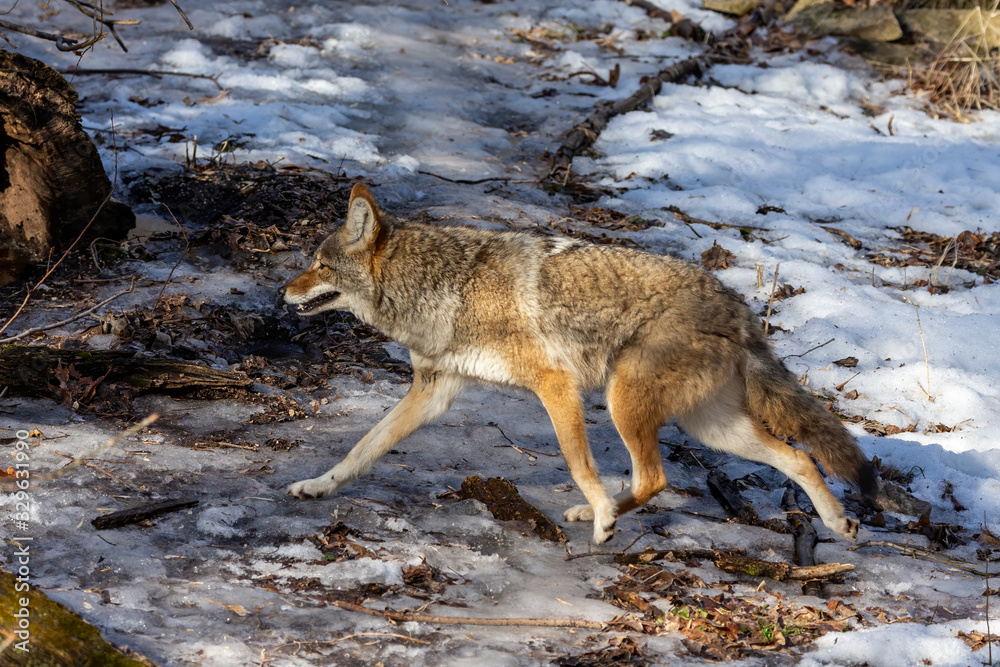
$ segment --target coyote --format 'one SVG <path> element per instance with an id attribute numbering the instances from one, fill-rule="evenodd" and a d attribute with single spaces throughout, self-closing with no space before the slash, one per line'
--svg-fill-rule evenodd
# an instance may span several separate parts
<path id="1" fill-rule="evenodd" d="M 569 472 L 588 502 L 565 511 L 567 521 L 593 521 L 593 542 L 603 543 L 613 535 L 617 517 L 649 501 L 667 486 L 657 431 L 673 415 L 686 432 L 710 447 L 774 466 L 805 489 L 826 527 L 847 540 L 856 540 L 859 522 L 847 517 L 808 454 L 774 437 L 786 435 L 807 446 L 828 472 L 859 486 L 867 498 L 876 487 L 873 469 L 839 419 L 802 388 L 771 350 L 758 318 L 734 292 L 706 271 L 675 258 L 568 239 L 400 221 L 380 210 L 368 188 L 359 183 L 352 188 L 346 221 L 320 245 L 309 268 L 284 286 L 284 298 L 303 316 L 334 310 L 348 311 L 410 349 L 414 378 L 408 393 L 339 463 L 320 477 L 292 483 L 287 492 L 299 498 L 326 497 L 370 469 L 378 458 L 420 427 L 443 416 L 462 387 L 472 381 L 527 389 L 537 395 L 550 417 Z M 630 454 L 633 472 L 630 487 L 612 498 L 600 482 L 587 438 L 581 391 L 604 389 L 610 414 Z"/>

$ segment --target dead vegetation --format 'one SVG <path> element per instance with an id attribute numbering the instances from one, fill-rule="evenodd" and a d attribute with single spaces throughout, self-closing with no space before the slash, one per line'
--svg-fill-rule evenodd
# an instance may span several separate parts
<path id="1" fill-rule="evenodd" d="M 913 282 L 902 285 L 903 289 L 926 288 L 933 293 L 944 293 L 950 290 L 949 282 L 952 272 L 956 268 L 981 276 L 984 284 L 990 284 L 1000 278 L 1000 233 L 987 234 L 980 232 L 964 231 L 952 237 L 914 230 L 908 226 L 894 228 L 900 236 L 901 243 L 897 248 L 867 255 L 869 261 L 884 267 L 922 267 L 928 269 L 927 273 Z"/>
<path id="2" fill-rule="evenodd" d="M 927 112 L 934 117 L 945 117 L 961 122 L 970 122 L 973 118 L 971 113 L 988 109 L 996 111 L 1000 110 L 1000 52 L 995 45 L 997 29 L 996 21 L 998 2 L 994 0 L 990 7 L 976 6 L 969 12 L 948 43 L 943 46 L 930 61 L 910 67 L 908 84 L 911 89 L 928 94 Z"/>

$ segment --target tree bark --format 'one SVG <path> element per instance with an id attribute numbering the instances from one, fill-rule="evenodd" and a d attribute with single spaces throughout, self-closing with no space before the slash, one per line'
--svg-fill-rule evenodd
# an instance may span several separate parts
<path id="1" fill-rule="evenodd" d="M 95 146 L 83 129 L 76 110 L 77 94 L 62 76 L 40 61 L 0 49 L 0 274 L 14 266 L 45 261 L 51 252 L 62 252 L 86 230 L 82 242 L 98 237 L 121 238 L 135 225 L 135 217 L 129 207 L 110 198 L 112 186 Z"/>
<path id="2" fill-rule="evenodd" d="M 26 346 L 8 345 L 0 349 L 0 388 L 7 387 L 11 395 L 49 396 L 53 391 L 49 387 L 61 385 L 56 370 L 73 367 L 81 376 L 127 384 L 139 393 L 185 391 L 206 388 L 228 388 L 249 387 L 253 381 L 243 373 L 219 370 L 188 363 L 165 360 L 135 359 L 133 353 L 120 351 L 86 351 Z"/>

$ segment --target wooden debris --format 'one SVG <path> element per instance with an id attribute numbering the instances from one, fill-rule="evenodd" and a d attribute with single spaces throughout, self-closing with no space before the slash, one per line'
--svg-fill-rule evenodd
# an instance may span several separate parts
<path id="1" fill-rule="evenodd" d="M 692 75 L 699 75 L 704 64 L 703 58 L 689 58 L 664 69 L 648 79 L 630 96 L 611 105 L 599 107 L 586 119 L 570 130 L 556 153 L 547 180 L 564 187 L 570 180 L 573 159 L 581 152 L 592 145 L 613 117 L 638 109 L 654 97 L 663 83 L 681 81 Z"/>
<path id="2" fill-rule="evenodd" d="M 776 519 L 762 520 L 752 505 L 743 496 L 739 489 L 726 474 L 718 470 L 713 470 L 708 474 L 707 483 L 710 492 L 723 508 L 740 523 L 746 525 L 764 527 L 779 533 L 788 533 L 787 528 L 784 523 Z"/>
<path id="3" fill-rule="evenodd" d="M 84 242 L 100 237 L 121 238 L 135 225 L 135 216 L 127 205 L 110 199 L 112 185 L 95 146 L 84 130 L 76 110 L 77 94 L 61 75 L 40 61 L 0 49 L 0 143 L 4 148 L 0 154 L 0 259 L 21 265 L 46 261 L 51 252 L 63 252 L 80 238 Z"/>
<path id="4" fill-rule="evenodd" d="M 689 550 L 669 550 L 663 551 L 649 550 L 632 554 L 620 554 L 615 557 L 615 563 L 631 565 L 647 564 L 657 560 L 684 562 L 691 560 L 711 560 L 718 569 L 734 574 L 743 574 L 756 577 L 762 576 L 781 581 L 791 580 L 802 581 L 827 579 L 854 570 L 854 564 L 830 563 L 806 566 L 794 566 L 787 563 L 768 561 L 748 556 L 740 549 L 719 550 L 703 549 L 691 549 Z"/>
<path id="5" fill-rule="evenodd" d="M 793 562 L 796 566 L 807 567 L 816 565 L 815 554 L 815 548 L 818 542 L 818 536 L 809 516 L 800 509 L 795 498 L 796 492 L 792 486 L 787 487 L 782 499 L 782 507 L 787 513 L 787 519 L 793 539 Z M 823 586 L 821 580 L 809 580 L 804 583 L 802 589 L 804 594 L 819 597 L 823 597 Z"/>
<path id="6" fill-rule="evenodd" d="M 164 514 L 196 506 L 199 501 L 195 500 L 184 500 L 180 501 L 165 501 L 156 503 L 146 504 L 100 516 L 92 520 L 91 524 L 98 530 L 117 528 L 155 518 Z"/>
<path id="7" fill-rule="evenodd" d="M 225 371 L 179 361 L 137 359 L 132 352 L 112 350 L 104 351 L 87 351 L 40 347 L 10 345 L 0 348 L 0 386 L 8 386 L 12 395 L 47 396 L 55 392 L 58 398 L 78 400 L 91 396 L 101 383 L 122 383 L 139 393 L 162 392 L 180 392 L 211 388 L 217 389 L 226 388 L 249 387 L 254 381 L 242 372 Z"/>
<path id="8" fill-rule="evenodd" d="M 556 542 L 565 542 L 569 540 L 562 530 L 546 516 L 522 498 L 513 483 L 503 478 L 494 478 L 484 479 L 478 476 L 468 476 L 463 482 L 457 497 L 464 499 L 472 498 L 485 504 L 496 519 L 504 521 L 517 520 L 530 522 L 537 536 L 543 539 Z"/>
<path id="9" fill-rule="evenodd" d="M 443 625 L 467 625 L 504 627 L 517 626 L 540 627 L 564 627 L 603 630 L 606 624 L 594 621 L 571 619 L 513 618 L 485 618 L 436 616 L 375 609 L 344 601 L 336 600 L 331 604 L 346 610 L 386 618 L 396 623 L 409 622 L 418 622 Z"/>
<path id="10" fill-rule="evenodd" d="M 572 162 L 574 158 L 592 145 L 613 117 L 639 109 L 657 94 L 664 83 L 683 81 L 691 76 L 701 76 L 704 70 L 716 62 L 731 62 L 734 52 L 740 52 L 748 46 L 747 38 L 764 20 L 762 13 L 754 12 L 749 19 L 717 36 L 709 34 L 705 39 L 709 45 L 708 53 L 675 63 L 651 76 L 642 78 L 639 88 L 630 96 L 612 104 L 598 107 L 584 120 L 569 131 L 555 154 L 550 171 L 544 180 L 561 187 L 568 185 L 572 172 Z"/>

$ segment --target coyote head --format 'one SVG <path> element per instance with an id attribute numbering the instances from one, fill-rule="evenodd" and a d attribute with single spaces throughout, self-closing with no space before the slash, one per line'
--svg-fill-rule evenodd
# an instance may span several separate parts
<path id="1" fill-rule="evenodd" d="M 309 268 L 284 286 L 284 298 L 287 303 L 297 306 L 296 312 L 301 315 L 313 315 L 332 310 L 345 310 L 362 317 L 375 299 L 376 287 L 374 276 L 376 257 L 388 235 L 389 227 L 368 188 L 359 182 L 352 188 L 346 220 L 343 225 L 327 237 L 317 250 Z"/>

